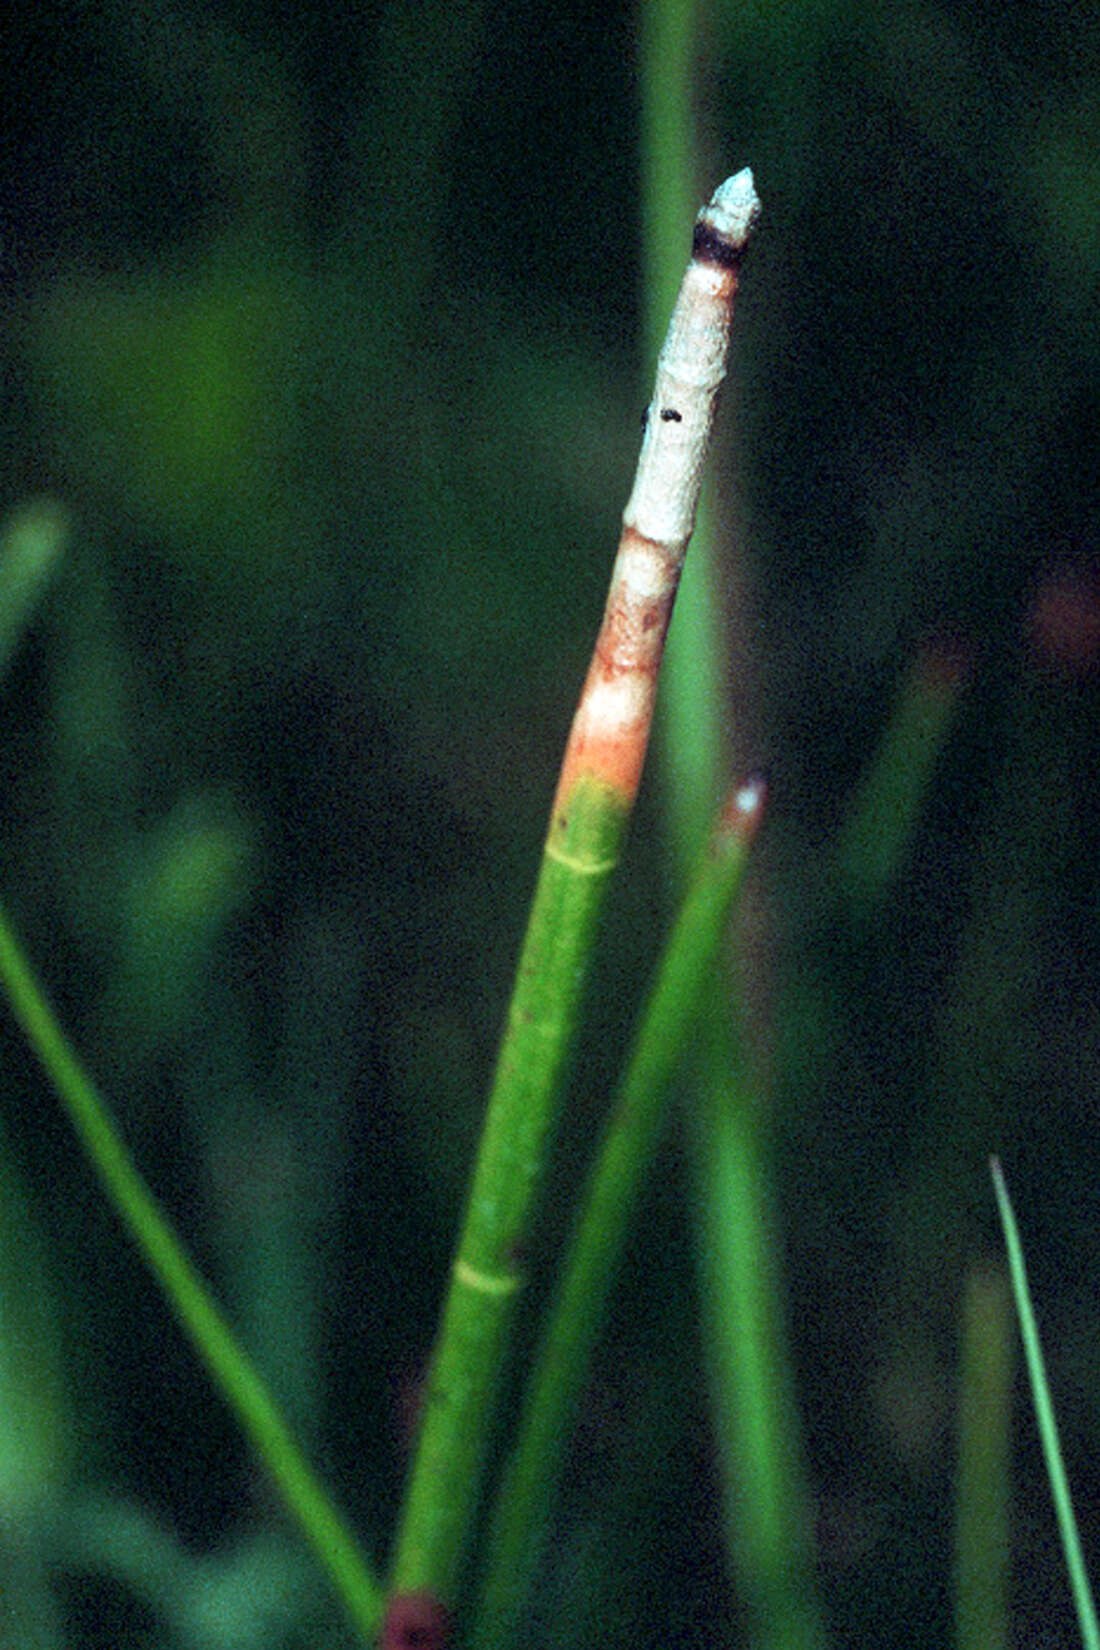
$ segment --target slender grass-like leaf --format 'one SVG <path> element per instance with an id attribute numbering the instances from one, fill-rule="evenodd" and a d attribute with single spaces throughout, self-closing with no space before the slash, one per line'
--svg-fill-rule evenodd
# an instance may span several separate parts
<path id="1" fill-rule="evenodd" d="M 990 1167 L 1007 1250 L 1015 1304 L 1021 1332 L 1035 1412 L 1084 1650 L 1100 1650 L 1100 1637 L 1095 1608 L 1081 1550 L 1076 1519 L 1062 1457 L 1054 1409 L 1046 1377 L 1044 1359 L 1031 1300 L 1022 1246 L 1001 1165 L 993 1156 Z"/>
<path id="2" fill-rule="evenodd" d="M 112 1204 L 160 1284 L 176 1316 L 274 1480 L 286 1504 L 331 1579 L 352 1623 L 367 1641 L 377 1632 L 382 1612 L 381 1589 L 347 1524 L 304 1456 L 264 1382 L 247 1357 L 171 1225 L 136 1168 L 103 1099 L 81 1065 L 42 992 L 5 913 L 0 908 L 0 976 L 15 1015 L 46 1072 Z"/>

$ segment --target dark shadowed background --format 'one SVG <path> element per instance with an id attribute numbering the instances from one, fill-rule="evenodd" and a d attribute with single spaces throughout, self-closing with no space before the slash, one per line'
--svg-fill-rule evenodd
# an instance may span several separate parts
<path id="1" fill-rule="evenodd" d="M 375 1555 L 384 1555 L 410 1425 L 563 739 L 602 604 L 651 369 L 640 344 L 637 11 L 630 5 L 144 6 L 28 7 L 8 31 L 3 66 L 0 511 L 47 497 L 68 517 L 67 547 L 1 685 L 0 892 L 135 1151 Z M 1074 1490 L 1100 1504 L 1097 884 L 1100 585 L 1095 494 L 1100 236 L 1100 11 L 1046 4 L 758 7 L 713 0 L 699 67 L 700 201 L 725 174 L 751 163 L 766 211 L 741 288 L 735 374 L 716 442 L 731 648 L 730 764 L 767 763 L 774 805 L 753 891 L 754 1019 L 777 1121 L 779 1191 L 825 1602 L 838 1644 L 927 1646 L 947 1642 L 959 1297 L 968 1267 L 1000 1255 L 986 1157 L 1001 1152 L 1024 1228 Z M 15 1645 L 342 1646 L 347 1632 L 101 1195 L 8 1016 L 0 1020 L 0 1579 Z M 586 1586 L 596 1590 L 607 1646 L 738 1644 L 738 1616 L 726 1593 L 673 1137 L 595 1380 L 541 1606 L 545 1645 L 574 1645 Z M 546 1220 L 559 1227 L 668 913 L 656 770 L 633 833 Z M 958 690 L 916 834 L 882 888 L 873 844 L 845 833 L 893 706 L 914 675 Z M 1021 1386 L 1013 1516 L 1017 1643 L 1076 1642 L 1048 1501 Z"/>

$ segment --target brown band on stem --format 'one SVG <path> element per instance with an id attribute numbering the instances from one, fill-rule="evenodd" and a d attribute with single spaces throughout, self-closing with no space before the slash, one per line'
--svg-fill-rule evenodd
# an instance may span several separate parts
<path id="1" fill-rule="evenodd" d="M 602 623 L 571 730 L 560 777 L 554 813 L 566 803 L 578 778 L 585 774 L 605 781 L 630 805 L 639 786 L 653 713 L 657 679 L 683 560 L 683 546 L 660 545 L 629 527 L 624 528 Z"/>

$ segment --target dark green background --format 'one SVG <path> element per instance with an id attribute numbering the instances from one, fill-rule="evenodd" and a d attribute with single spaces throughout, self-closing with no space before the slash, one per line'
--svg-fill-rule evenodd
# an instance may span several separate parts
<path id="1" fill-rule="evenodd" d="M 72 522 L 67 553 L 3 684 L 0 816 L 3 897 L 137 1154 L 377 1556 L 384 1554 L 404 1447 L 564 734 L 600 610 L 648 389 L 640 346 L 637 15 L 633 6 L 566 4 L 29 8 L 7 34 L 4 74 L 1 504 L 54 496 Z M 925 1645 L 947 1640 L 958 1306 L 967 1265 L 999 1253 L 985 1159 L 1000 1150 L 1023 1224 L 1075 1491 L 1098 1498 L 1097 886 L 1097 279 L 1100 262 L 1100 13 L 1048 4 L 760 8 L 714 2 L 704 19 L 698 83 L 700 194 L 750 162 L 766 209 L 742 285 L 735 372 L 716 444 L 731 645 L 730 764 L 767 763 L 774 805 L 753 896 L 754 1016 L 779 1132 L 779 1185 L 826 1606 L 839 1644 Z M 0 1551 L 23 1645 L 343 1644 L 342 1629 L 292 1539 L 258 1554 L 256 1592 L 270 1602 L 304 1564 L 283 1617 L 222 1605 L 205 1638 L 197 1599 L 212 1575 L 247 1576 L 248 1538 L 274 1516 L 242 1445 L 107 1210 L 18 1035 L 0 1025 L 4 1198 L 0 1276 L 11 1293 L 10 1391 L 65 1389 L 68 1407 L 23 1432 L 40 1490 L 0 1473 Z M 540 1608 L 539 1643 L 566 1645 L 588 1601 L 610 1646 L 737 1644 L 721 1555 L 673 1143 L 596 1380 Z M 883 895 L 860 901 L 860 862 L 837 851 L 900 684 L 917 661 L 965 661 L 965 687 L 911 848 Z M 552 1230 L 602 1104 L 667 913 L 656 769 L 633 836 L 548 1219 Z M 1075 1642 L 1029 1415 L 1020 1407 L 1014 1532 L 1017 1643 Z M 124 1531 L 113 1567 L 104 1533 L 135 1503 L 181 1546 L 173 1619 L 160 1581 L 135 1601 L 131 1573 L 152 1534 Z"/>

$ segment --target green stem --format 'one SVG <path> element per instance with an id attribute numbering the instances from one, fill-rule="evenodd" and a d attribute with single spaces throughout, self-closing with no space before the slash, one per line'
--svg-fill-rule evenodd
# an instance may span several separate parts
<path id="1" fill-rule="evenodd" d="M 639 130 L 644 280 L 644 334 L 648 360 L 656 359 L 682 271 L 682 235 L 679 226 L 690 220 L 698 192 L 692 111 L 699 10 L 697 0 L 648 0 L 640 7 L 639 26 L 640 81 L 643 93 Z"/>
<path id="2" fill-rule="evenodd" d="M 638 1201 L 658 1146 L 668 1082 L 692 1025 L 705 979 L 714 964 L 764 805 L 764 786 L 755 780 L 742 787 L 728 803 L 674 927 L 585 1192 L 535 1362 L 515 1443 L 494 1503 L 486 1579 L 473 1638 L 477 1650 L 492 1650 L 508 1642 L 538 1557 L 539 1532 L 546 1528 L 563 1463 L 563 1442 L 571 1429 L 605 1308 Z"/>
<path id="3" fill-rule="evenodd" d="M 404 1504 L 391 1584 L 395 1595 L 426 1592 L 449 1606 L 453 1603 L 468 1530 L 476 1502 L 496 1390 L 522 1274 L 523 1252 L 540 1179 L 546 1138 L 556 1106 L 565 1061 L 577 1021 L 595 931 L 608 881 L 618 859 L 628 815 L 620 795 L 607 784 L 581 779 L 566 816 L 555 810 L 516 977 L 516 986 L 487 1108 L 487 1118 L 426 1392 L 418 1446 Z"/>
<path id="4" fill-rule="evenodd" d="M 116 1211 L 160 1283 L 178 1319 L 276 1483 L 288 1507 L 328 1573 L 354 1626 L 367 1642 L 376 1634 L 382 1615 L 382 1592 L 349 1528 L 305 1458 L 260 1375 L 251 1364 L 160 1207 L 137 1170 L 105 1104 L 62 1031 L 26 959 L 4 911 L 0 907 L 0 971 L 14 1014 L 26 1033 Z"/>
<path id="5" fill-rule="evenodd" d="M 1010 1199 L 999 1160 L 995 1157 L 989 1162 L 1007 1250 L 1012 1284 L 1039 1431 L 1081 1635 L 1086 1650 L 1100 1650 L 1100 1631 L 1084 1562 L 1068 1482 L 1064 1468 L 1055 1415 L 1045 1371 L 1045 1364 L 1031 1301 L 1023 1252 Z"/>

